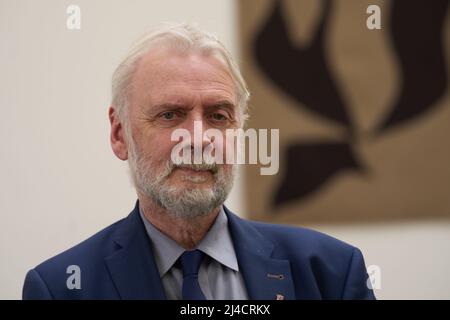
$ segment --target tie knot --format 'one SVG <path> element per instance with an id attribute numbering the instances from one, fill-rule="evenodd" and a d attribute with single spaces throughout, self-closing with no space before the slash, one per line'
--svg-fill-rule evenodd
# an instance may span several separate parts
<path id="1" fill-rule="evenodd" d="M 180 261 L 183 273 L 184 278 L 185 277 L 189 275 L 193 275 L 198 274 L 198 273 L 204 254 L 202 251 L 198 250 L 194 250 L 190 251 L 185 251 L 180 257 Z"/>

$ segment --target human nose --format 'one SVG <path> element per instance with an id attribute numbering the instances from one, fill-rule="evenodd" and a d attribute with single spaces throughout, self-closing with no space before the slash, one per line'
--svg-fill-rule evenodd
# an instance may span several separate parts
<path id="1" fill-rule="evenodd" d="M 208 128 L 208 122 L 203 120 L 203 115 L 199 114 L 195 114 L 188 118 L 186 125 L 186 129 L 189 131 L 191 138 L 191 145 L 192 151 L 196 146 L 202 150 L 207 146 L 213 142 L 210 136 L 204 133 Z"/>

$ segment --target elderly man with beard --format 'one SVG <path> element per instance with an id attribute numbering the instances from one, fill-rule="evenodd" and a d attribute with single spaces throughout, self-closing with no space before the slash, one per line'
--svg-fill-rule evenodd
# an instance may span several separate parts
<path id="1" fill-rule="evenodd" d="M 326 235 L 307 229 L 253 222 L 239 218 L 223 205 L 232 187 L 235 169 L 235 164 L 204 162 L 175 164 L 170 154 L 178 141 L 172 141 L 171 136 L 175 129 L 184 129 L 193 134 L 196 121 L 206 129 L 216 129 L 220 131 L 242 128 L 245 121 L 249 96 L 245 83 L 238 68 L 225 48 L 215 37 L 188 24 L 163 26 L 144 37 L 116 69 L 112 83 L 112 102 L 109 112 L 111 127 L 110 141 L 114 153 L 119 159 L 128 161 L 132 180 L 139 200 L 131 214 L 72 248 L 44 262 L 28 272 L 23 289 L 23 299 L 188 299 L 192 300 L 213 299 L 373 299 L 362 255 L 358 249 Z M 203 134 L 200 143 L 202 148 L 212 143 L 212 138 Z M 193 153 L 194 145 L 188 142 L 181 150 Z M 214 148 L 229 146 L 233 141 L 225 140 Z"/>

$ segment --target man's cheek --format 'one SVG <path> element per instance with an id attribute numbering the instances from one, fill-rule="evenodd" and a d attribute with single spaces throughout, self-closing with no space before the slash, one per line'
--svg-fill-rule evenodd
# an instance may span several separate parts
<path id="1" fill-rule="evenodd" d="M 236 157 L 237 147 L 234 139 L 226 139 L 221 143 L 219 143 L 218 148 L 222 151 L 223 157 L 221 164 L 222 163 L 226 164 L 228 168 L 231 164 L 236 164 Z"/>
<path id="2" fill-rule="evenodd" d="M 176 144 L 172 142 L 168 143 L 167 143 L 163 140 L 157 141 L 159 140 L 153 140 L 153 142 L 149 144 L 148 148 L 150 156 L 154 159 L 159 162 L 165 162 L 170 159 L 172 150 L 175 146 Z"/>
<path id="3" fill-rule="evenodd" d="M 233 170 L 233 164 L 222 164 L 224 165 L 219 165 L 219 172 L 220 170 L 222 174 L 226 176 L 230 176 Z"/>

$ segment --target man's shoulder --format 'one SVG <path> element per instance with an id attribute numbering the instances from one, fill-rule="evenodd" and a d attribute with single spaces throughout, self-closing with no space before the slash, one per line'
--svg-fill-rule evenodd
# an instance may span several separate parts
<path id="1" fill-rule="evenodd" d="M 310 242 L 318 243 L 325 245 L 343 247 L 352 246 L 334 237 L 319 231 L 304 227 L 282 224 L 264 222 L 245 219 L 241 219 L 264 235 L 276 242 L 283 241 L 290 241 L 295 240 L 309 243 Z"/>
<path id="2" fill-rule="evenodd" d="M 118 221 L 98 232 L 87 239 L 67 250 L 41 263 L 27 273 L 25 280 L 22 294 L 24 299 L 49 299 L 53 298 L 64 299 L 94 298 L 99 289 L 94 286 L 100 283 L 108 283 L 105 279 L 108 275 L 106 268 L 105 258 L 112 255 L 117 249 L 117 245 L 114 240 L 116 238 L 117 232 L 126 222 L 126 218 Z M 68 290 L 71 281 L 77 277 L 82 280 L 82 290 Z M 114 294 L 115 290 L 106 290 L 111 294 L 104 297 L 115 298 Z"/>
<path id="3" fill-rule="evenodd" d="M 351 256 L 356 248 L 354 246 L 325 233 L 307 228 L 298 226 L 286 225 L 247 220 L 242 220 L 247 224 L 259 232 L 263 238 L 273 243 L 275 249 L 281 252 L 288 253 L 295 252 L 296 255 L 300 255 L 304 257 L 327 257 L 331 258 L 334 256 Z"/>
<path id="4" fill-rule="evenodd" d="M 367 285 L 368 278 L 362 253 L 359 249 L 353 246 L 326 234 L 306 228 L 242 220 L 242 224 L 247 224 L 247 230 L 254 229 L 253 236 L 259 236 L 258 241 L 265 243 L 265 247 L 270 249 L 270 257 L 273 259 L 289 261 L 290 269 L 296 280 L 297 286 L 303 288 L 302 294 L 308 292 L 304 297 L 310 297 L 315 296 L 327 299 L 375 299 L 373 293 Z"/>
<path id="5" fill-rule="evenodd" d="M 79 265 L 89 265 L 89 269 L 94 265 L 102 262 L 104 258 L 114 252 L 114 243 L 113 238 L 118 228 L 124 223 L 125 218 L 112 224 L 96 233 L 85 240 L 62 252 L 46 260 L 34 268 L 38 273 L 45 274 L 57 274 L 61 272 L 61 269 L 65 273 L 68 266 L 74 265 L 83 267 Z"/>

